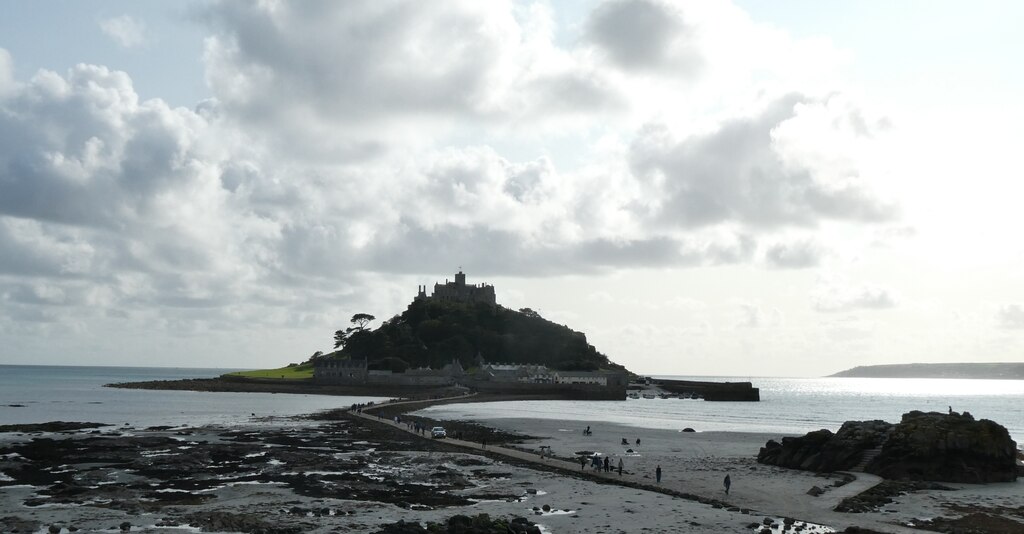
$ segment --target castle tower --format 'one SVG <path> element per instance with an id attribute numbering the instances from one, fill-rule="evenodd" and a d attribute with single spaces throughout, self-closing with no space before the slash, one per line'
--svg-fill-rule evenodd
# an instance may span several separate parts
<path id="1" fill-rule="evenodd" d="M 455 276 L 455 281 L 456 285 L 461 286 L 465 286 L 466 284 L 466 277 L 464 273 L 460 270 Z"/>

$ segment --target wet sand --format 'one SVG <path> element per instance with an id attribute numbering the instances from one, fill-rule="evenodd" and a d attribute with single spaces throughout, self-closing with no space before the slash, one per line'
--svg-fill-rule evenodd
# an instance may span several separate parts
<path id="1" fill-rule="evenodd" d="M 598 422 L 507 419 L 484 421 L 508 436 L 515 433 L 532 437 L 503 446 L 451 439 L 431 441 L 385 419 L 334 412 L 309 420 L 253 420 L 251 424 L 233 428 L 163 429 L 110 429 L 0 434 L 0 531 L 10 531 L 15 524 L 39 533 L 53 524 L 68 530 L 118 532 L 125 521 L 137 532 L 231 532 L 260 530 L 272 534 L 299 532 L 374 532 L 393 521 L 441 522 L 457 514 L 526 517 L 550 533 L 701 532 L 760 532 L 766 523 L 781 533 L 787 517 L 805 532 L 841 531 L 853 525 L 881 532 L 920 532 L 905 525 L 940 516 L 953 519 L 988 514 L 1011 521 L 1024 521 L 1023 484 L 954 485 L 954 491 L 923 491 L 904 495 L 870 513 L 841 513 L 831 510 L 843 498 L 873 486 L 879 479 L 865 474 L 823 476 L 757 464 L 753 459 L 764 442 L 779 435 L 642 429 Z M 615 466 L 623 459 L 624 475 L 578 469 L 577 451 L 600 452 Z M 727 496 L 721 482 L 727 473 L 733 482 Z M 814 485 L 825 492 L 816 498 L 806 493 Z M 541 446 L 549 447 L 554 457 L 540 458 Z M 653 473 L 660 464 L 663 475 L 660 484 Z M 587 423 L 594 433 L 582 435 Z"/>
<path id="2" fill-rule="evenodd" d="M 616 467 L 621 457 L 625 468 L 624 482 L 652 486 L 698 498 L 718 501 L 726 506 L 750 511 L 754 517 L 787 517 L 828 526 L 840 531 L 853 526 L 894 533 L 920 532 L 907 526 L 938 517 L 957 518 L 979 513 L 1021 522 L 1020 532 L 1024 532 L 1024 508 L 1019 500 L 1024 493 L 1024 482 L 985 485 L 947 484 L 951 491 L 926 490 L 893 497 L 893 502 L 868 513 L 841 513 L 832 510 L 842 499 L 856 495 L 882 482 L 878 476 L 862 473 L 819 475 L 814 473 L 758 464 L 754 458 L 768 439 L 782 439 L 779 434 L 728 432 L 683 432 L 679 430 L 656 430 L 599 422 L 522 419 L 492 419 L 479 422 L 507 432 L 516 432 L 536 437 L 516 446 L 527 451 L 538 461 L 541 446 L 549 447 L 555 456 L 568 459 L 581 451 L 594 451 L 610 457 L 610 464 Z M 726 474 L 731 478 L 731 491 L 726 495 L 723 483 Z M 714 506 L 698 505 L 694 510 L 696 517 Z M 809 495 L 808 490 L 815 486 L 824 490 L 820 496 Z M 657 484 L 654 473 L 659 465 L 662 469 L 662 480 Z M 588 424 L 593 434 L 586 436 L 582 431 Z M 717 526 L 724 529 L 731 523 L 718 521 Z M 647 499 L 654 499 L 655 492 L 646 492 Z M 629 444 L 621 445 L 624 437 Z M 614 472 L 609 478 L 618 479 Z"/>

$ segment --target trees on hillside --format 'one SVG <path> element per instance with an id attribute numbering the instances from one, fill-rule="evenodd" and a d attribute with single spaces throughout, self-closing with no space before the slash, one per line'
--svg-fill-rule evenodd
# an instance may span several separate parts
<path id="1" fill-rule="evenodd" d="M 366 314 L 356 314 L 352 319 L 353 327 L 334 333 L 343 357 L 367 359 L 371 368 L 392 369 L 427 366 L 437 369 L 457 358 L 465 368 L 473 366 L 477 354 L 492 362 L 545 364 L 552 368 L 570 370 L 587 370 L 619 367 L 589 344 L 583 334 L 542 318 L 535 310 L 527 308 L 517 311 L 485 304 L 414 301 L 403 313 L 383 323 L 379 328 L 371 330 L 366 325 L 375 318 Z"/>
<path id="2" fill-rule="evenodd" d="M 349 321 L 353 326 L 349 327 L 344 330 L 337 330 L 334 334 L 334 349 L 342 349 L 352 340 L 353 336 L 357 336 L 366 332 L 366 326 L 375 319 L 375 316 L 364 313 L 355 313 Z"/>

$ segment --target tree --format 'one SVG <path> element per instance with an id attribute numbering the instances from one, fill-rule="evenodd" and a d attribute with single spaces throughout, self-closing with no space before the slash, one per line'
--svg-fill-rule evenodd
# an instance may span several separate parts
<path id="1" fill-rule="evenodd" d="M 348 337 L 351 332 L 351 328 L 347 330 L 339 330 L 334 333 L 334 348 L 336 349 L 343 348 L 347 341 Z"/>
<path id="2" fill-rule="evenodd" d="M 365 329 L 366 325 L 375 320 L 375 316 L 369 314 L 363 313 L 358 313 L 353 315 L 350 321 L 355 327 L 356 329 L 361 330 Z"/>
<path id="3" fill-rule="evenodd" d="M 541 318 L 540 314 L 534 310 L 530 308 L 522 308 L 517 310 L 522 314 L 528 317 L 535 318 Z"/>
<path id="4" fill-rule="evenodd" d="M 335 332 L 334 337 L 335 342 L 334 347 L 336 349 L 343 348 L 353 335 L 365 331 L 366 326 L 376 318 L 373 315 L 364 313 L 355 313 L 349 321 L 354 325 L 344 330 L 339 330 Z"/>

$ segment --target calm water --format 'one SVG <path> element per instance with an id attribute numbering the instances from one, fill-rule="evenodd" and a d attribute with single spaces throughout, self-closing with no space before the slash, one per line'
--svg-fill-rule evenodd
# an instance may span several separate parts
<path id="1" fill-rule="evenodd" d="M 796 433 L 825 428 L 835 430 L 846 420 L 880 419 L 893 422 L 910 409 L 944 411 L 949 407 L 1003 424 L 1019 444 L 1024 442 L 1024 381 L 992 380 L 840 378 L 800 379 L 749 378 L 761 391 L 761 403 L 724 403 L 671 399 L 644 399 L 621 401 L 526 401 L 460 404 L 431 407 L 423 412 L 439 419 L 537 418 L 577 420 L 581 422 L 606 421 L 647 428 L 683 429 Z M 113 382 L 215 377 L 229 369 L 15 366 L 0 366 L 0 424 L 31 423 L 59 420 L 96 422 L 137 426 L 168 425 L 239 424 L 252 422 L 252 412 L 259 417 L 298 415 L 380 398 L 258 393 L 226 393 L 114 389 L 101 386 Z M 664 377 L 736 381 L 736 377 Z"/>
<path id="2" fill-rule="evenodd" d="M 761 403 L 710 402 L 673 399 L 644 399 L 620 401 L 527 401 L 447 405 L 428 408 L 420 413 L 441 419 L 463 419 L 534 418 L 575 420 L 582 422 L 605 421 L 645 428 L 678 429 L 689 427 L 702 431 L 739 431 L 785 433 L 802 433 L 823 428 L 835 431 L 844 421 L 879 419 L 897 423 L 903 413 L 913 410 L 946 412 L 950 406 L 957 411 L 968 411 L 977 418 L 990 419 L 1006 427 L 1018 444 L 1024 443 L 1024 380 L 1002 380 L 835 378 L 804 379 L 713 377 L 670 377 L 666 378 L 731 381 L 748 380 L 761 389 Z"/>
<path id="3" fill-rule="evenodd" d="M 380 398 L 284 394 L 133 390 L 102 387 L 106 383 L 191 378 L 210 378 L 234 370 L 226 369 L 30 366 L 0 365 L 0 424 L 33 423 L 52 421 L 84 421 L 136 426 L 174 425 L 241 424 L 253 422 L 252 413 L 259 417 L 305 414 Z"/>

